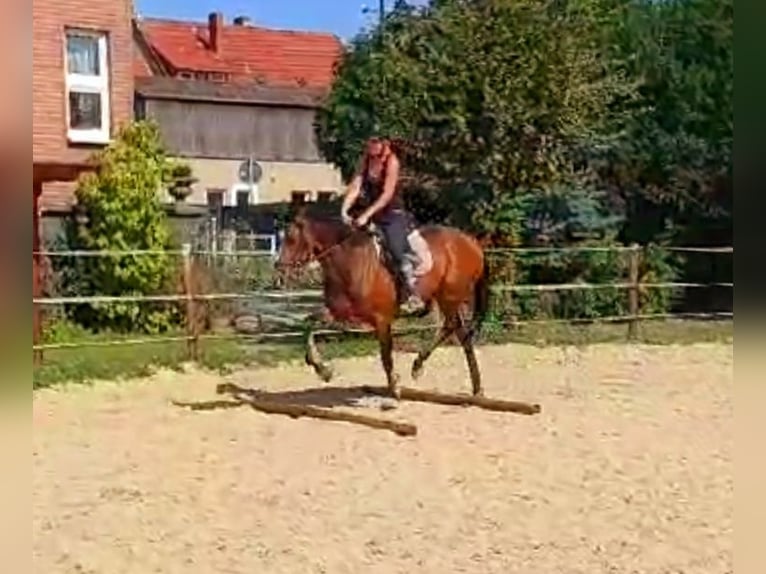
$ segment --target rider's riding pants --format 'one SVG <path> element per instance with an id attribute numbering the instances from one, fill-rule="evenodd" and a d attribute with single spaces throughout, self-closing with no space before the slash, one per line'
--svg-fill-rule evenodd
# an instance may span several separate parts
<path id="1" fill-rule="evenodd" d="M 375 221 L 383 236 L 387 248 L 394 259 L 396 265 L 403 274 L 409 285 L 414 281 L 413 272 L 412 251 L 409 245 L 408 236 L 411 230 L 409 218 L 405 212 L 398 210 L 391 210 L 383 215 Z"/>

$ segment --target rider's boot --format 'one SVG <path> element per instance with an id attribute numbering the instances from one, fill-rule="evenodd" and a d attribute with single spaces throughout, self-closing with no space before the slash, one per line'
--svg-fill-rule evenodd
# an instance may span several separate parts
<path id="1" fill-rule="evenodd" d="M 408 315 L 423 312 L 426 308 L 426 304 L 417 292 L 416 286 L 417 278 L 414 273 L 415 267 L 411 262 L 407 261 L 402 267 L 401 271 L 403 276 L 405 293 L 407 297 L 400 305 L 400 312 Z"/>
<path id="2" fill-rule="evenodd" d="M 420 313 L 426 310 L 426 304 L 417 293 L 411 292 L 407 298 L 400 307 L 401 312 L 408 315 Z"/>

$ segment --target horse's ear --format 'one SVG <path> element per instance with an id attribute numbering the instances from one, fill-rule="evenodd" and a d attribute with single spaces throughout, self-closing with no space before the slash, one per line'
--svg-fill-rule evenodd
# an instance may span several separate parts
<path id="1" fill-rule="evenodd" d="M 294 216 L 293 220 L 297 223 L 301 223 L 305 221 L 308 217 L 308 205 L 300 205 L 295 208 Z"/>

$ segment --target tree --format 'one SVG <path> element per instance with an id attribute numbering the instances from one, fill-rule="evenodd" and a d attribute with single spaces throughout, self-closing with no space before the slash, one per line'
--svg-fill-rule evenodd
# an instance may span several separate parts
<path id="1" fill-rule="evenodd" d="M 625 242 L 669 242 L 685 245 L 731 245 L 733 233 L 733 0 L 667 0 L 662 2 L 632 0 L 626 3 L 625 17 L 613 32 L 613 45 L 625 62 L 628 75 L 640 81 L 639 96 L 632 107 L 623 137 L 604 156 L 601 174 L 614 196 L 620 196 L 626 208 L 626 221 L 621 238 Z M 730 258 L 690 255 L 685 262 L 683 280 L 693 282 L 731 282 L 732 262 Z M 723 290 L 694 289 L 684 295 L 684 309 L 695 311 L 723 310 L 731 307 L 731 293 Z"/>
<path id="2" fill-rule="evenodd" d="M 731 240 L 733 186 L 733 0 L 670 0 L 663 2 L 634 2 L 633 16 L 617 44 L 626 56 L 632 53 L 630 74 L 642 80 L 639 102 L 625 135 L 608 160 L 610 176 L 615 186 L 622 188 L 630 207 L 628 238 L 643 241 L 664 235 L 683 241 L 720 243 Z"/>
<path id="3" fill-rule="evenodd" d="M 87 216 L 84 224 L 71 223 L 67 230 L 67 241 L 70 248 L 85 250 L 123 251 L 130 250 L 153 250 L 157 254 L 97 257 L 80 259 L 68 270 L 66 283 L 69 291 L 111 296 L 156 294 L 167 288 L 173 272 L 173 266 L 169 256 L 162 253 L 171 243 L 166 217 L 158 194 L 172 167 L 164 152 L 156 123 L 141 121 L 123 127 L 115 140 L 95 157 L 99 167 L 96 173 L 86 175 L 81 178 L 75 193 L 78 209 Z M 169 327 L 174 311 L 167 307 L 144 303 L 121 303 L 99 305 L 77 306 L 72 310 L 74 319 L 90 328 L 106 328 L 118 331 L 157 331 Z"/>
<path id="4" fill-rule="evenodd" d="M 623 207 L 614 193 L 606 194 L 603 165 L 620 150 L 645 105 L 639 91 L 643 78 L 635 72 L 632 54 L 620 44 L 639 39 L 633 32 L 642 14 L 633 0 L 434 0 L 422 10 L 402 6 L 386 17 L 384 37 L 376 29 L 355 39 L 339 67 L 333 89 L 317 121 L 317 134 L 323 153 L 348 176 L 355 167 L 364 140 L 373 129 L 381 129 L 396 141 L 404 158 L 406 201 L 421 219 L 437 219 L 489 237 L 497 245 L 587 242 L 600 244 L 614 242 L 622 224 Z M 536 282 L 573 282 L 598 278 L 620 281 L 625 269 L 616 256 L 595 260 L 592 256 L 551 258 L 538 264 L 522 262 L 493 265 L 493 275 Z M 576 317 L 618 313 L 625 294 L 617 291 L 595 301 L 570 294 L 557 295 L 557 312 Z"/>
<path id="5" fill-rule="evenodd" d="M 523 214 L 518 211 L 518 194 L 543 193 L 554 186 L 589 183 L 588 149 L 608 143 L 606 137 L 620 118 L 613 101 L 630 98 L 634 89 L 611 59 L 602 57 L 602 21 L 609 14 L 600 0 L 581 0 L 540 2 L 535 0 L 440 0 L 421 10 L 401 6 L 387 17 L 383 41 L 377 31 L 356 38 L 340 66 L 332 92 L 318 119 L 317 133 L 323 153 L 348 176 L 353 169 L 365 138 L 377 124 L 403 142 L 409 185 L 427 197 L 436 195 L 450 222 L 514 243 L 521 239 Z"/>

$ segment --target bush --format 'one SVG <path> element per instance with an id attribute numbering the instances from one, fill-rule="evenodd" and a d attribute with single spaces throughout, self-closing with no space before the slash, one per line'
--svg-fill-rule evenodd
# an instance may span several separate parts
<path id="1" fill-rule="evenodd" d="M 65 242 L 68 249 L 121 251 L 128 250 L 164 250 L 170 247 L 170 233 L 159 195 L 170 166 L 161 144 L 157 126 L 150 122 L 137 122 L 123 127 L 114 142 L 94 157 L 99 167 L 97 172 L 82 177 L 75 192 L 78 212 L 87 218 L 84 222 L 71 221 L 66 225 Z M 116 296 L 153 294 L 173 292 L 175 265 L 167 254 L 79 258 L 75 261 L 64 262 L 65 267 L 58 269 L 63 290 L 69 294 L 86 294 Z M 180 319 L 175 305 L 126 302 L 115 304 L 78 305 L 67 309 L 71 319 L 90 330 L 161 332 L 168 329 Z"/>
<path id="2" fill-rule="evenodd" d="M 43 337 L 44 343 L 49 344 L 71 343 L 86 340 L 90 337 L 91 333 L 81 326 L 70 322 L 65 319 L 53 317 L 49 317 L 44 326 Z"/>
<path id="3" fill-rule="evenodd" d="M 513 271 L 508 273 L 509 262 L 495 264 L 495 268 L 502 269 L 503 277 L 513 277 L 515 284 L 540 284 L 544 285 L 585 283 L 596 284 L 623 283 L 628 281 L 629 271 L 629 252 L 615 251 L 532 253 L 515 255 L 511 264 Z M 628 290 L 623 288 L 599 288 L 552 291 L 523 291 L 495 296 L 494 314 L 503 320 L 556 319 L 596 319 L 600 317 L 628 315 Z M 655 246 L 650 246 L 643 250 L 639 267 L 639 281 L 646 283 L 672 282 L 678 278 L 681 261 L 679 257 Z M 639 292 L 639 309 L 642 314 L 667 313 L 671 308 L 675 293 L 669 289 L 646 288 Z M 510 283 L 505 279 L 495 278 L 497 282 Z M 610 242 L 601 246 L 616 245 Z"/>

